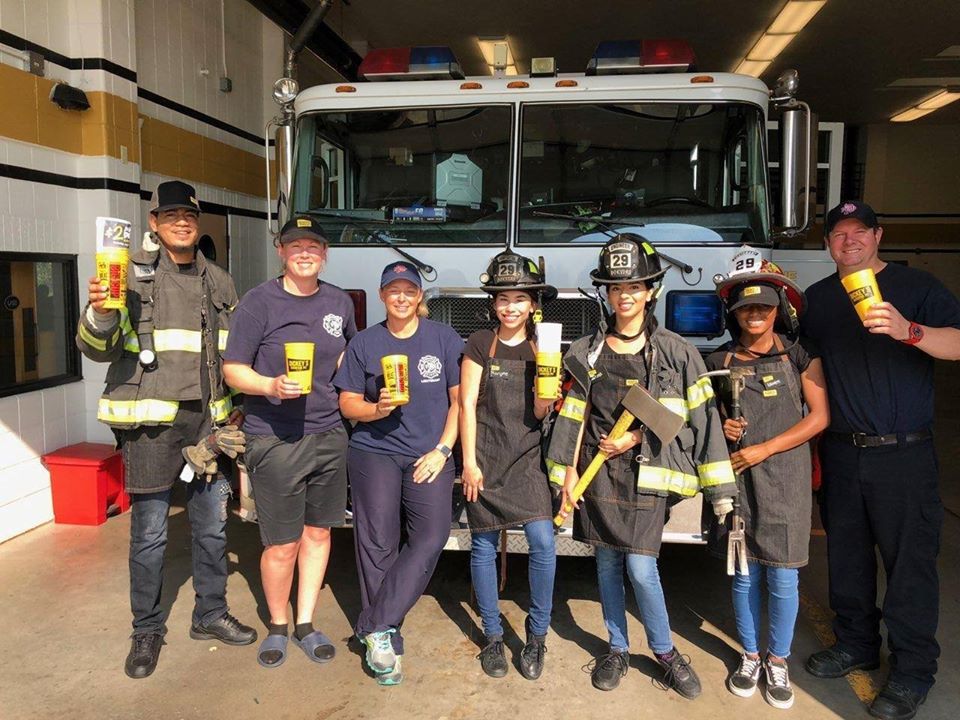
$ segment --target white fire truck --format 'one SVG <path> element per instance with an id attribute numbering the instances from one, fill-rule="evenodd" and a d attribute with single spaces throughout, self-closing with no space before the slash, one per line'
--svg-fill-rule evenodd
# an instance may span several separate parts
<path id="1" fill-rule="evenodd" d="M 812 212 L 816 125 L 806 105 L 795 100 L 796 73 L 787 73 L 772 92 L 758 79 L 737 74 L 692 72 L 693 53 L 682 40 L 650 40 L 633 43 L 601 43 L 581 74 L 555 73 L 548 62 L 533 63 L 540 72 L 511 77 L 464 77 L 451 50 L 441 47 L 372 50 L 361 63 L 359 81 L 328 84 L 299 91 L 291 76 L 278 80 L 274 94 L 281 107 L 276 136 L 280 222 L 291 214 L 307 214 L 321 221 L 331 241 L 326 277 L 353 295 L 359 328 L 384 319 L 377 293 L 380 267 L 402 255 L 422 268 L 431 317 L 454 327 L 463 337 L 488 324 L 486 295 L 478 290 L 479 276 L 496 253 L 508 247 L 544 262 L 548 281 L 562 290 L 558 299 L 544 308 L 544 320 L 562 322 L 565 343 L 594 329 L 599 316 L 599 303 L 578 290 L 591 287 L 587 272 L 596 267 L 599 247 L 615 232 L 630 231 L 647 238 L 670 266 L 657 307 L 659 322 L 704 349 L 718 345 L 721 313 L 712 282 L 743 243 L 776 257 L 776 237 L 805 230 Z M 770 106 L 781 110 L 781 222 L 775 227 L 767 168 L 766 125 Z M 700 542 L 700 497 L 676 505 L 664 535 L 668 542 Z M 562 537 L 558 552 L 585 554 L 589 549 Z M 453 531 L 449 547 L 470 547 L 467 531 Z M 510 534 L 510 550 L 524 551 L 523 533 Z"/>

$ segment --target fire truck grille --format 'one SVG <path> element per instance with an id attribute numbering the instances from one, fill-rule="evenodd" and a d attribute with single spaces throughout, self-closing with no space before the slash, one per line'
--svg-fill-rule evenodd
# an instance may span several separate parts
<path id="1" fill-rule="evenodd" d="M 439 295 L 426 299 L 431 319 L 451 325 L 464 339 L 477 330 L 493 327 L 489 316 L 490 303 L 488 297 L 468 297 L 449 295 Z M 599 308 L 596 302 L 583 297 L 561 297 L 543 307 L 543 322 L 557 322 L 563 324 L 562 341 L 566 344 L 593 331 L 599 323 Z"/>

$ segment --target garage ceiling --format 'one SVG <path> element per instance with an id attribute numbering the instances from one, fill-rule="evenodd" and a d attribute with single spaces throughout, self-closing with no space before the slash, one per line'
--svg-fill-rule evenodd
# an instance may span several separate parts
<path id="1" fill-rule="evenodd" d="M 336 0 L 325 22 L 331 31 L 355 48 L 447 44 L 453 49 L 468 76 L 489 74 L 476 43 L 477 36 L 507 36 L 521 72 L 527 72 L 530 57 L 554 56 L 561 71 L 582 72 L 597 43 L 602 40 L 653 37 L 687 38 L 696 51 L 700 71 L 731 71 L 783 7 L 785 0 L 540 0 L 471 2 L 467 0 Z M 932 59 L 949 47 L 960 45 L 960 2 L 956 0 L 830 0 L 761 77 L 770 85 L 782 69 L 796 68 L 800 73 L 802 96 L 824 120 L 858 124 L 885 122 L 892 115 L 934 94 L 940 78 L 960 87 L 960 57 Z M 914 122 L 921 124 L 960 123 L 959 102 Z M 301 4 L 306 12 L 317 0 L 259 0 L 258 6 Z M 904 78 L 928 78 L 929 86 L 891 87 L 891 83 Z"/>

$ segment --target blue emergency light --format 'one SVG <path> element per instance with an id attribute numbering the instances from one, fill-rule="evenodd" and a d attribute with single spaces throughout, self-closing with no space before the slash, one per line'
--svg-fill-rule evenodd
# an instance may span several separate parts
<path id="1" fill-rule="evenodd" d="M 669 291 L 666 297 L 666 319 L 665 324 L 667 329 L 684 336 L 709 337 L 719 336 L 723 330 L 723 306 L 716 293 L 708 291 Z"/>
<path id="2" fill-rule="evenodd" d="M 695 63 L 695 56 L 691 46 L 686 41 L 677 39 L 646 39 L 648 40 L 604 41 L 599 44 L 586 68 L 586 75 L 627 74 L 661 72 L 686 72 L 692 70 Z"/>
<path id="3" fill-rule="evenodd" d="M 363 60 L 358 70 L 358 75 L 369 81 L 423 79 L 460 79 L 464 77 L 457 59 L 450 48 L 445 46 L 421 46 L 419 47 L 374 49 L 369 52 Z"/>

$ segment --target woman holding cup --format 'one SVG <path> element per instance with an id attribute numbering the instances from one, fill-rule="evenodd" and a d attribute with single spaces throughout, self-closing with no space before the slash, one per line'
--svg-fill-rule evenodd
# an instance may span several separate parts
<path id="1" fill-rule="evenodd" d="M 340 408 L 344 417 L 357 423 L 349 441 L 347 464 L 350 477 L 355 539 L 362 608 L 354 630 L 366 648 L 365 660 L 381 685 L 396 685 L 402 680 L 403 639 L 399 627 L 426 587 L 450 532 L 454 475 L 451 449 L 457 439 L 459 362 L 464 342 L 449 326 L 426 319 L 420 276 L 416 267 L 406 261 L 388 264 L 382 272 L 379 293 L 386 310 L 386 320 L 359 333 L 349 346 L 334 382 L 340 393 Z"/>
<path id="2" fill-rule="evenodd" d="M 519 670 L 528 679 L 538 679 L 542 671 L 546 636 L 550 621 L 556 561 L 551 495 L 541 451 L 541 423 L 557 400 L 558 388 L 539 397 L 534 383 L 537 370 L 533 315 L 542 303 L 556 298 L 556 288 L 546 284 L 538 266 L 528 258 L 505 251 L 494 258 L 482 279 L 481 289 L 490 294 L 497 325 L 493 330 L 478 330 L 467 339 L 461 371 L 460 426 L 464 465 L 462 477 L 471 534 L 471 573 L 487 644 L 477 656 L 486 675 L 503 678 L 507 671 L 498 599 L 496 560 L 498 538 L 502 530 L 522 524 L 529 547 L 530 612 L 525 624 L 526 643 L 520 654 Z"/>
<path id="3" fill-rule="evenodd" d="M 318 279 L 327 257 L 328 242 L 316 221 L 304 217 L 291 219 L 280 231 L 278 251 L 285 272 L 249 291 L 234 311 L 224 361 L 224 376 L 231 387 L 245 394 L 246 467 L 253 482 L 262 543 L 261 579 L 270 615 L 269 632 L 258 652 L 258 663 L 267 668 L 279 666 L 285 660 L 288 637 L 288 606 L 295 567 L 299 568 L 294 641 L 314 663 L 332 660 L 335 650 L 330 639 L 311 624 L 332 547 L 330 529 L 344 523 L 347 490 L 344 457 L 348 440 L 332 379 L 349 340 L 356 334 L 353 303 L 344 291 Z"/>

